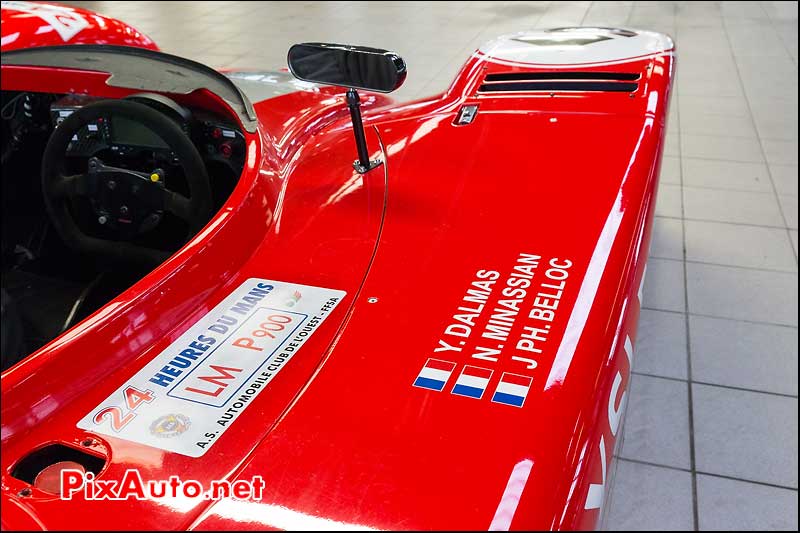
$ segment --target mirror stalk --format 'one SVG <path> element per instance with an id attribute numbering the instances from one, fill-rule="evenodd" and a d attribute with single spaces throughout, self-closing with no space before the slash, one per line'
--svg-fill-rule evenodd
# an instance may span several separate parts
<path id="1" fill-rule="evenodd" d="M 358 155 L 358 160 L 353 163 L 353 167 L 358 173 L 363 174 L 383 163 L 379 160 L 370 161 L 361 114 L 360 105 L 360 99 L 356 90 L 350 87 L 345 95 L 351 116 Z"/>

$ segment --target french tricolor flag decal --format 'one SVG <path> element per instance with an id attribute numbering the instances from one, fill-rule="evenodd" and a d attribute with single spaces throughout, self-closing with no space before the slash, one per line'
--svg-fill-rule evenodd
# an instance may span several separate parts
<path id="1" fill-rule="evenodd" d="M 457 380 L 455 385 L 452 390 L 452 394 L 460 395 L 480 399 L 482 396 L 490 380 L 493 371 L 483 368 L 466 365 L 463 369 Z"/>
<path id="2" fill-rule="evenodd" d="M 456 367 L 456 363 L 429 358 L 416 379 L 413 384 L 414 386 L 437 391 L 442 391 Z"/>
<path id="3" fill-rule="evenodd" d="M 532 383 L 532 378 L 520 375 L 504 372 L 493 396 L 492 401 L 496 403 L 500 403 L 518 407 L 522 407 Z"/>

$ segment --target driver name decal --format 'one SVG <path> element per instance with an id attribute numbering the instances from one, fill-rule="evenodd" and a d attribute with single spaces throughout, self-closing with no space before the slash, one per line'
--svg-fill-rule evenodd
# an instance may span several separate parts
<path id="1" fill-rule="evenodd" d="M 506 406 L 523 407 L 534 382 L 536 370 L 543 358 L 549 362 L 559 342 L 550 339 L 563 333 L 555 331 L 555 321 L 562 300 L 569 290 L 568 281 L 573 263 L 570 259 L 555 257 L 548 258 L 528 253 L 519 253 L 509 271 L 503 275 L 500 270 L 481 269 L 476 271 L 462 298 L 427 360 L 412 385 L 417 387 L 439 392 L 446 391 L 454 395 Z"/>
<path id="2" fill-rule="evenodd" d="M 124 439 L 192 457 L 202 456 L 299 350 L 346 294 L 342 291 L 269 280 L 251 278 L 241 285 L 78 423 L 79 428 Z"/>

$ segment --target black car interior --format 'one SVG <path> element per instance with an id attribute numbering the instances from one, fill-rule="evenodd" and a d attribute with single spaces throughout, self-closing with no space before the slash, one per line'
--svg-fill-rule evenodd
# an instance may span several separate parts
<path id="1" fill-rule="evenodd" d="M 233 117 L 181 104 L 173 98 L 154 92 L 139 92 L 122 99 L 101 99 L 85 95 L 2 91 L 2 370 L 10 367 L 104 305 L 166 259 L 202 228 L 230 195 L 241 173 L 246 155 L 244 134 Z"/>

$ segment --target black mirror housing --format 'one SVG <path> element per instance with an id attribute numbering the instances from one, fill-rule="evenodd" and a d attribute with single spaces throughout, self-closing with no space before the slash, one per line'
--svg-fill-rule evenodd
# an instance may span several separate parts
<path id="1" fill-rule="evenodd" d="M 329 43 L 303 43 L 293 45 L 288 51 L 288 65 L 291 72 L 298 79 L 311 82 L 385 93 L 392 92 L 401 86 L 406 76 L 406 65 L 403 59 L 395 53 L 385 50 L 373 48 Z"/>

